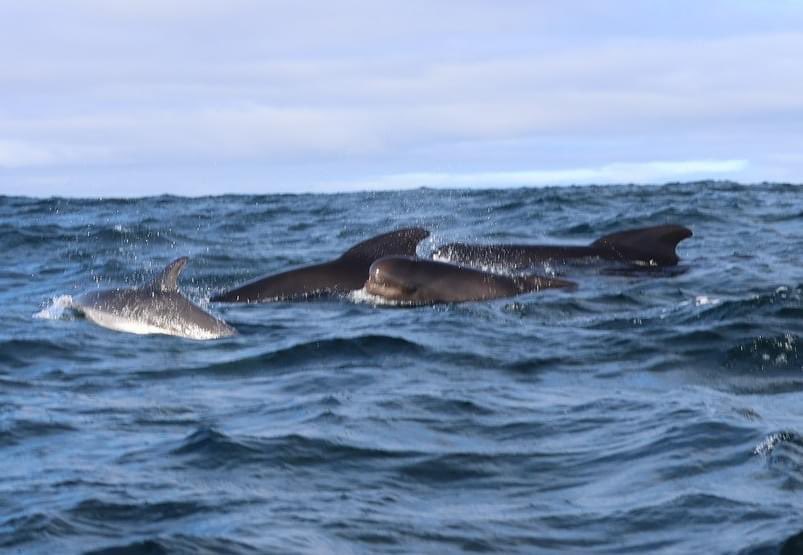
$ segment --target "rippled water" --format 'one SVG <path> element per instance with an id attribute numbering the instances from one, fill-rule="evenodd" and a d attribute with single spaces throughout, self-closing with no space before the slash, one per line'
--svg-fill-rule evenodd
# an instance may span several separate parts
<path id="1" fill-rule="evenodd" d="M 708 182 L 651 187 L 624 186 L 486 191 L 439 191 L 289 196 L 227 196 L 195 199 L 85 200 L 0 198 L 0 297 L 4 310 L 0 349 L 0 551 L 32 553 L 546 553 L 558 551 L 585 553 L 775 553 L 803 524 L 803 187 L 777 184 L 746 186 Z M 692 227 L 695 236 L 681 244 L 682 270 L 674 275 L 611 275 L 588 268 L 566 270 L 581 286 L 573 293 L 548 292 L 492 302 L 407 309 L 380 308 L 351 298 L 261 305 L 205 304 L 212 292 L 269 272 L 333 258 L 358 241 L 401 226 L 422 225 L 433 232 L 418 254 L 449 241 L 585 243 L 619 229 L 670 222 Z M 140 283 L 180 254 L 191 258 L 179 282 L 183 292 L 241 330 L 238 337 L 202 342 L 163 336 L 136 336 L 105 330 L 58 308 L 59 300 L 97 286 Z"/>

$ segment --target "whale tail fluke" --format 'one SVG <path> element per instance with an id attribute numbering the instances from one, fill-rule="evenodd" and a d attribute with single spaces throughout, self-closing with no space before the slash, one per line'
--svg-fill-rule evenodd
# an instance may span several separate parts
<path id="1" fill-rule="evenodd" d="M 692 236 L 692 231 L 684 226 L 674 225 L 660 225 L 651 227 L 633 229 L 604 236 L 594 242 L 590 246 L 596 249 L 607 258 L 625 261 L 631 261 L 653 266 L 675 266 L 679 260 L 676 250 L 677 245 L 682 241 Z"/>

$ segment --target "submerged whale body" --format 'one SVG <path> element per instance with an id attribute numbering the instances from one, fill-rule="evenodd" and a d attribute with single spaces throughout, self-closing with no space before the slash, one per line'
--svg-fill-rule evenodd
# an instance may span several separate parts
<path id="1" fill-rule="evenodd" d="M 89 320 L 103 327 L 115 330 L 138 334 L 165 334 L 194 339 L 211 339 L 235 335 L 236 330 L 221 320 L 216 318 L 190 301 L 178 291 L 177 279 L 188 260 L 185 256 L 172 262 L 151 282 L 135 288 L 97 290 L 88 292 L 73 299 L 72 307 L 82 313 Z"/>
<path id="2" fill-rule="evenodd" d="M 442 262 L 411 257 L 390 256 L 377 260 L 370 266 L 369 277 L 364 286 L 366 292 L 386 300 L 415 305 L 486 300 L 514 296 L 519 294 L 551 288 L 576 288 L 576 284 L 570 281 L 534 275 L 522 276 L 504 276 Z"/>
<path id="3" fill-rule="evenodd" d="M 490 265 L 523 267 L 551 261 L 560 262 L 588 258 L 599 258 L 607 261 L 631 263 L 653 267 L 677 266 L 679 259 L 676 253 L 677 244 L 692 236 L 692 230 L 678 225 L 660 225 L 649 227 L 632 229 L 603 236 L 589 245 L 582 246 L 560 245 L 495 244 L 485 245 L 454 243 L 442 246 L 433 253 L 433 258 L 464 264 L 485 266 Z"/>
<path id="4" fill-rule="evenodd" d="M 392 255 L 403 255 L 414 256 L 418 243 L 428 236 L 429 232 L 424 229 L 415 227 L 402 229 L 376 236 L 352 247 L 337 259 L 262 277 L 230 290 L 219 293 L 210 299 L 215 302 L 266 302 L 284 300 L 301 299 L 313 296 L 331 294 L 344 294 L 360 289 L 366 281 L 371 264 L 377 259 Z"/>

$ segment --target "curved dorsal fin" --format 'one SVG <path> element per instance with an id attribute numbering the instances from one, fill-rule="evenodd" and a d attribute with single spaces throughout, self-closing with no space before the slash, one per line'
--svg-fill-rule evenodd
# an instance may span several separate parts
<path id="1" fill-rule="evenodd" d="M 161 292 L 168 292 L 177 291 L 177 281 L 178 277 L 188 262 L 188 257 L 184 256 L 177 259 L 168 264 L 161 273 L 157 275 L 151 283 L 150 286 L 154 289 Z"/>
<path id="2" fill-rule="evenodd" d="M 652 227 L 633 229 L 604 236 L 592 243 L 591 247 L 601 249 L 609 252 L 619 259 L 630 261 L 641 261 L 656 265 L 664 266 L 677 264 L 678 257 L 675 251 L 678 243 L 692 236 L 692 231 L 685 227 L 677 225 L 660 225 Z"/>
<path id="3" fill-rule="evenodd" d="M 386 256 L 396 255 L 405 256 L 415 256 L 418 243 L 429 236 L 429 231 L 422 228 L 415 227 L 411 228 L 405 228 L 376 236 L 357 244 L 344 253 L 340 258 L 357 258 L 374 260 Z"/>

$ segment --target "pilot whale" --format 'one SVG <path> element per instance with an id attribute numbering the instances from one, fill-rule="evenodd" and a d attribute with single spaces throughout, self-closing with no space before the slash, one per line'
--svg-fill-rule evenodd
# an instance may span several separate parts
<path id="1" fill-rule="evenodd" d="M 373 237 L 352 247 L 337 259 L 322 263 L 303 267 L 259 278 L 233 289 L 216 294 L 210 300 L 216 302 L 235 302 L 248 303 L 298 299 L 327 294 L 344 294 L 361 289 L 367 278 L 370 266 L 377 259 L 391 255 L 415 255 L 417 244 L 429 235 L 428 231 L 422 228 L 413 227 L 398 230 Z"/>
<path id="2" fill-rule="evenodd" d="M 73 299 L 72 308 L 84 314 L 87 319 L 99 325 L 110 329 L 138 334 L 165 334 L 194 339 L 211 339 L 236 335 L 236 330 L 221 320 L 216 318 L 190 301 L 178 291 L 177 278 L 188 262 L 187 256 L 175 260 L 166 266 L 164 270 L 149 283 L 135 288 L 106 289 L 87 292 Z"/>
<path id="3" fill-rule="evenodd" d="M 431 260 L 411 257 L 392 256 L 379 259 L 372 264 L 369 271 L 369 277 L 364 286 L 365 292 L 391 301 L 414 305 L 486 300 L 514 296 L 519 294 L 551 288 L 576 288 L 576 284 L 570 281 L 534 275 L 520 276 L 505 276 Z"/>
<path id="4" fill-rule="evenodd" d="M 677 265 L 679 258 L 676 253 L 677 244 L 692 236 L 692 230 L 678 225 L 659 225 L 650 227 L 631 229 L 603 236 L 589 245 L 538 245 L 516 244 L 493 244 L 487 245 L 455 243 L 444 245 L 434 251 L 433 258 L 462 264 L 478 266 L 495 266 L 524 267 L 551 261 L 560 262 L 588 258 L 597 258 L 609 261 L 632 263 L 643 266 L 660 267 Z"/>

